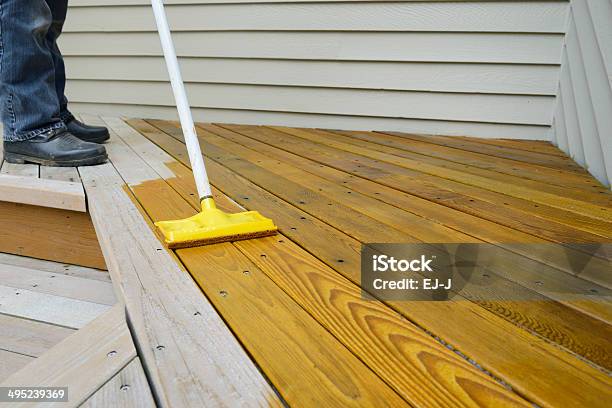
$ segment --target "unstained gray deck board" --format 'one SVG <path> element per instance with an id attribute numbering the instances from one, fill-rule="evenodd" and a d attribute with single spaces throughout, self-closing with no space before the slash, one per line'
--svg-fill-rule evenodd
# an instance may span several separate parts
<path id="1" fill-rule="evenodd" d="M 113 305 L 116 301 L 112 285 L 111 283 L 102 281 L 70 276 L 51 272 L 41 271 L 29 268 L 12 265 L 8 265 L 0 263 L 0 281 L 3 285 L 21 289 L 26 289 L 35 292 L 100 304 L 107 305 Z"/>
<path id="2" fill-rule="evenodd" d="M 124 368 L 118 373 L 84 403 L 80 408 L 105 408 L 109 407 L 118 408 L 142 408 L 155 407 L 155 403 L 139 358 L 136 357 Z"/>
<path id="3" fill-rule="evenodd" d="M 104 312 L 109 309 L 109 306 L 95 303 L 88 302 L 21 289 L 13 288 L 8 286 L 0 285 L 0 313 L 49 323 L 71 328 L 81 328 Z"/>
<path id="4" fill-rule="evenodd" d="M 0 349 L 0 382 L 4 381 L 8 377 L 35 359 L 29 356 Z"/>
<path id="5" fill-rule="evenodd" d="M 88 279 L 97 280 L 105 282 L 111 282 L 110 277 L 107 271 L 76 265 L 62 263 L 11 254 L 3 253 L 0 252 L 0 264 L 12 265 L 43 271 Z"/>
<path id="6" fill-rule="evenodd" d="M 74 329 L 67 328 L 12 316 L 0 314 L 0 349 L 26 355 L 33 357 L 38 357 L 71 334 L 74 333 Z"/>

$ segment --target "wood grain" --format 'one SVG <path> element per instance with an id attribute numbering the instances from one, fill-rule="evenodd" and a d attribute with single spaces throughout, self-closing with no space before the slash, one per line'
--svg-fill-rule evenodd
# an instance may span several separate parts
<path id="1" fill-rule="evenodd" d="M 9 377 L 14 373 L 18 371 L 35 359 L 33 357 L 0 349 L 0 382 L 4 381 L 5 379 Z"/>
<path id="2" fill-rule="evenodd" d="M 0 253 L 0 264 L 9 265 L 33 269 L 39 271 L 49 272 L 82 278 L 96 280 L 104 282 L 110 282 L 110 278 L 107 271 L 69 264 L 56 262 L 33 258 L 5 253 Z"/>
<path id="3" fill-rule="evenodd" d="M 112 377 L 137 355 L 125 321 L 124 305 L 118 304 L 107 312 L 82 329 L 67 338 L 19 371 L 12 375 L 0 384 L 1 386 L 36 387 L 68 387 L 69 402 L 75 406 L 79 405 Z M 28 407 L 31 403 L 25 402 L 11 405 L 17 407 Z"/>
<path id="4" fill-rule="evenodd" d="M 525 242 L 542 243 L 549 242 L 537 236 L 521 232 L 518 224 L 528 214 L 523 214 L 519 217 L 499 217 L 507 211 L 512 211 L 518 206 L 523 213 L 536 212 L 538 216 L 551 213 L 565 223 L 582 216 L 577 213 L 565 213 L 554 208 L 535 204 L 526 205 L 526 201 L 448 180 L 415 172 L 363 156 L 356 155 L 302 139 L 298 139 L 288 134 L 265 128 L 233 125 L 223 125 L 227 128 L 279 147 L 291 152 L 308 152 L 308 157 L 318 162 L 320 166 L 328 166 L 400 191 L 482 218 L 504 225 L 515 226 L 512 240 L 505 239 L 497 242 Z M 608 288 L 612 287 L 609 276 L 609 264 L 594 258 L 585 263 L 586 267 L 581 273 L 582 278 L 590 280 Z M 573 274 L 574 268 L 558 256 L 552 257 L 548 254 L 531 252 L 524 255 Z M 166 124 L 164 129 L 171 133 L 177 131 L 172 124 Z M 583 255 L 574 251 L 571 255 L 579 260 Z M 604 232 L 612 230 L 611 224 L 606 222 Z M 590 217 L 590 223 L 594 224 L 603 222 Z M 539 213 L 540 206 L 543 212 Z"/>
<path id="5" fill-rule="evenodd" d="M 612 215 L 608 213 L 606 206 L 596 205 L 566 197 L 562 197 L 520 186 L 500 185 L 484 177 L 472 175 L 466 177 L 463 173 L 449 169 L 440 169 L 422 162 L 415 163 L 390 155 L 373 151 L 348 143 L 336 140 L 317 130 L 305 131 L 297 129 L 276 127 L 284 132 L 312 141 L 377 160 L 385 161 L 412 170 L 463 183 L 484 189 L 523 199 L 573 212 L 586 214 L 596 219 L 600 219 L 608 222 L 612 221 Z"/>
<path id="6" fill-rule="evenodd" d="M 0 251 L 25 256 L 44 259 L 102 269 L 106 269 L 104 261 L 91 220 L 86 213 L 26 205 L 14 203 L 0 202 L 0 233 Z"/>
<path id="7" fill-rule="evenodd" d="M 236 144 L 225 143 L 226 149 L 218 149 L 218 144 L 225 144 L 217 138 L 200 131 L 203 152 L 211 159 L 251 181 L 281 199 L 323 221 L 365 244 L 369 242 L 462 242 L 452 234 L 424 237 L 420 240 L 404 232 L 427 228 L 415 223 L 411 225 L 401 225 L 401 217 L 396 226 L 391 223 L 383 224 L 376 218 L 378 214 L 369 210 L 366 202 L 358 200 L 351 202 L 351 198 L 345 198 L 347 189 L 336 190 L 334 194 L 322 194 L 317 190 L 327 187 L 314 180 L 310 189 L 303 188 L 304 180 L 313 177 L 276 161 L 266 163 L 265 156 L 247 150 Z M 499 263 L 487 279 L 470 283 L 462 289 L 463 296 L 476 302 L 494 313 L 569 349 L 607 368 L 612 368 L 612 361 L 607 357 L 612 353 L 607 340 L 612 334 L 611 326 L 552 301 L 548 298 L 504 279 L 496 273 Z M 511 256 L 503 271 L 511 275 L 515 264 Z M 513 302 L 514 299 L 524 299 L 530 302 Z M 567 321 L 574 321 L 568 331 Z M 242 196 L 249 198 L 248 188 Z M 291 173 L 296 174 L 295 178 L 290 177 Z"/>
<path id="8" fill-rule="evenodd" d="M 84 191 L 80 182 L 73 182 L 58 180 L 34 178 L 33 177 L 12 175 L 4 174 L 0 174 L 0 195 L 3 201 L 13 202 L 76 211 L 85 212 L 86 210 Z"/>
<path id="9" fill-rule="evenodd" d="M 125 408 L 147 408 L 156 406 L 139 358 L 136 357 L 81 405 L 81 407 L 88 408 L 104 408 L 108 407 Z"/>
<path id="10" fill-rule="evenodd" d="M 608 192 L 603 188 L 594 186 L 588 182 L 593 180 L 580 168 L 573 163 L 568 157 L 545 154 L 540 154 L 540 156 L 556 158 L 556 168 L 552 166 L 546 166 L 545 162 L 535 160 L 531 163 L 521 161 L 522 154 L 527 154 L 527 151 L 521 151 L 510 158 L 495 156 L 497 148 L 490 145 L 484 145 L 485 148 L 478 151 L 464 150 L 461 146 L 466 143 L 458 139 L 454 144 L 446 141 L 451 137 L 432 136 L 433 142 L 429 142 L 429 137 L 404 134 L 391 134 L 376 132 L 344 131 L 332 131 L 335 133 L 403 150 L 447 160 L 452 162 L 511 175 L 530 180 L 538 181 L 566 188 L 572 187 L 587 192 Z M 439 139 L 443 139 L 442 142 L 434 143 Z M 572 168 L 568 168 L 569 163 L 573 164 Z"/>
<path id="11" fill-rule="evenodd" d="M 290 404 L 302 406 L 317 406 L 325 401 L 345 406 L 364 404 L 404 406 L 405 402 L 381 380 L 296 304 L 281 290 L 252 264 L 230 243 L 205 247 L 180 250 L 176 253 L 208 297 L 218 310 L 285 400 Z M 134 193 L 153 221 L 175 217 L 181 218 L 194 214 L 195 210 L 166 184 L 149 181 L 133 187 Z M 242 279 L 244 269 L 253 270 L 253 279 Z M 224 291 L 232 294 L 233 301 L 225 302 Z M 146 194 L 151 187 L 156 194 Z M 130 173 L 126 166 L 119 171 Z M 160 194 L 167 198 L 163 200 L 156 199 Z M 270 336 L 261 336 L 263 331 Z M 239 278 L 232 281 L 232 275 Z M 300 382 L 294 382 L 299 375 Z"/>
<path id="12" fill-rule="evenodd" d="M 453 209 L 402 192 L 317 163 L 306 158 L 247 137 L 216 125 L 197 125 L 201 128 L 260 153 L 255 162 L 259 164 L 272 163 L 267 168 L 275 171 L 282 167 L 282 177 L 292 177 L 296 171 L 289 171 L 285 163 L 307 171 L 292 179 L 325 195 L 329 193 L 326 181 L 338 186 L 343 186 L 340 194 L 346 203 L 356 196 L 363 200 L 357 202 L 358 207 L 364 211 L 372 207 L 364 197 L 391 204 L 391 208 L 386 207 L 384 211 L 380 211 L 373 217 L 383 221 L 387 215 L 396 217 L 392 225 L 401 225 L 402 218 L 399 214 L 409 211 L 422 217 L 450 227 L 486 242 L 498 243 L 502 247 L 515 251 L 520 248 L 506 243 L 523 239 L 516 231 Z M 595 291 L 605 296 L 612 294 L 609 289 L 561 272 L 559 270 L 523 257 L 513 257 L 511 253 L 499 252 L 498 258 L 508 258 L 508 265 L 512 265 L 503 276 L 546 296 L 608 322 L 612 322 L 612 311 L 609 303 L 600 298 L 589 301 L 588 298 Z M 151 126 L 140 121 L 130 123 L 149 137 L 156 137 Z M 165 147 L 171 150 L 173 155 L 183 158 L 184 147 L 169 140 Z M 568 300 L 567 294 L 577 294 L 588 297 L 584 301 Z M 453 242 L 453 237 L 449 235 L 446 242 Z M 235 151 L 237 145 L 231 145 L 230 151 Z M 468 237 L 462 242 L 471 242 Z M 533 270 L 538 270 L 538 274 L 534 274 Z M 419 237 L 418 232 L 414 236 Z"/>
<path id="13" fill-rule="evenodd" d="M 0 280 L 3 285 L 51 295 L 106 305 L 114 305 L 116 300 L 111 283 L 97 280 L 80 278 L 57 273 L 41 271 L 33 269 L 0 263 Z"/>
<path id="14" fill-rule="evenodd" d="M 62 297 L 45 294 L 23 289 L 19 289 L 3 285 L 0 285 L 0 313 L 49 323 L 75 329 L 78 329 L 84 326 L 104 312 L 109 309 L 109 306 Z"/>
<path id="15" fill-rule="evenodd" d="M 486 311 L 473 303 L 462 301 L 448 303 L 440 302 L 412 302 L 408 304 L 396 303 L 391 305 L 412 320 L 429 329 L 449 343 L 510 384 L 517 390 L 539 404 L 558 404 L 561 397 L 566 404 L 570 398 L 578 405 L 602 403 L 609 378 L 585 363 L 539 339 L 531 334 Z M 354 282 L 358 281 L 358 250 L 341 234 L 328 230 L 314 219 L 302 212 L 304 220 L 300 221 L 300 211 L 286 217 L 288 228 L 282 229 L 289 237 L 307 248 L 319 258 Z M 228 194 L 240 204 L 252 206 L 275 215 L 275 220 L 280 225 L 284 224 L 287 207 L 255 187 L 249 187 L 248 200 L 245 199 L 245 189 L 249 185 L 247 180 L 230 172 L 221 172 L 220 168 L 209 161 L 210 177 Z M 558 373 L 536 384 L 525 380 L 527 373 L 541 370 L 545 366 L 548 373 Z M 593 394 L 585 395 L 583 387 L 594 387 Z M 485 332 L 487 336 L 476 335 Z M 567 391 L 574 387 L 575 392 Z M 333 251 L 327 250 L 331 246 Z M 158 142 L 162 139 L 159 135 Z"/>
<path id="16" fill-rule="evenodd" d="M 74 332 L 73 329 L 58 326 L 11 316 L 0 314 L 0 325 L 2 328 L 2 333 L 0 336 L 0 349 L 26 355 L 33 357 L 38 357 Z"/>
<path id="17" fill-rule="evenodd" d="M 457 387 L 463 389 L 459 378 L 469 377 L 485 388 L 480 388 L 492 403 L 520 403 L 510 394 L 500 392 L 497 384 L 444 348 L 425 333 L 402 318 L 380 303 L 362 299 L 359 287 L 343 278 L 287 239 L 282 236 L 236 243 L 237 247 L 270 278 L 312 315 L 337 338 L 408 401 L 417 405 L 433 406 L 464 402 L 468 405 L 477 401 L 469 390 L 455 391 Z M 184 168 L 168 155 L 153 154 L 156 148 L 152 143 L 143 143 L 144 137 L 133 133 L 122 138 L 153 168 L 158 168 L 162 165 L 171 166 L 177 175 L 166 180 L 171 186 L 178 186 L 177 180 L 192 176 L 179 170 Z M 418 357 L 424 351 L 454 366 L 463 373 L 450 376 L 437 371 L 437 364 L 428 364 Z M 227 197 L 217 192 L 215 199 L 220 208 L 230 212 L 241 211 L 240 207 Z M 193 194 L 195 187 L 192 182 L 190 187 L 176 190 L 197 209 L 199 203 Z M 127 121 L 134 127 L 144 134 L 154 134 L 157 130 L 143 121 Z M 432 383 L 439 387 L 439 395 L 412 392 L 421 388 L 423 383 Z M 398 341 L 407 344 L 406 348 L 396 346 Z M 265 251 L 266 257 L 261 256 Z"/>

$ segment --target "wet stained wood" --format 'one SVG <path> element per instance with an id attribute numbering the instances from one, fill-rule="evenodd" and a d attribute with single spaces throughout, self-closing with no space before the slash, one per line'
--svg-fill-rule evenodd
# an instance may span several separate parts
<path id="1" fill-rule="evenodd" d="M 437 342 L 430 336 L 381 303 L 362 299 L 359 286 L 338 275 L 335 271 L 282 236 L 264 239 L 236 242 L 235 246 L 264 273 L 286 292 L 373 370 L 410 402 L 420 406 L 430 406 L 463 403 L 478 403 L 485 406 L 492 404 L 520 404 L 520 401 L 500 388 L 496 383 Z M 155 168 L 160 164 L 141 143 L 135 141 L 131 145 L 149 165 Z M 220 207 L 233 212 L 242 210 L 226 196 L 216 194 L 215 199 Z M 142 121 L 128 121 L 143 134 L 154 137 L 156 130 Z M 193 197 L 194 186 L 181 192 L 181 196 L 197 208 L 197 199 Z M 176 178 L 183 178 L 184 172 L 179 172 L 181 166 L 176 163 L 171 166 L 178 176 L 166 179 L 169 185 L 174 185 Z M 438 390 L 436 394 L 414 391 L 422 388 L 425 383 Z M 234 279 L 243 279 L 242 275 L 250 276 L 255 272 L 250 269 L 234 275 Z M 453 375 L 445 374 L 445 367 L 453 366 Z M 206 279 L 210 274 L 208 268 L 201 278 Z M 163 162 L 168 166 L 172 158 L 166 157 Z M 469 382 L 463 382 L 462 378 L 470 378 Z M 423 354 L 432 357 L 423 360 Z M 233 295 L 228 290 L 227 298 Z"/>
<path id="2" fill-rule="evenodd" d="M 594 393 L 600 396 L 605 395 L 608 382 L 607 377 L 569 354 L 562 352 L 542 341 L 529 332 L 511 325 L 473 303 L 462 301 L 447 303 L 412 302 L 408 304 L 394 303 L 393 307 L 424 327 L 437 329 L 432 331 L 511 384 L 523 394 L 544 405 L 553 404 L 561 398 L 571 398 L 578 404 L 588 403 L 595 404 L 603 400 L 583 395 L 582 387 L 593 388 Z M 279 225 L 285 225 L 283 232 L 291 239 L 308 249 L 324 262 L 356 283 L 359 261 L 354 242 L 333 230 L 328 229 L 309 214 L 299 210 L 288 216 L 282 214 L 290 212 L 289 207 L 256 186 L 250 188 L 247 196 L 244 192 L 249 181 L 222 167 L 213 160 L 209 164 L 212 177 L 223 191 L 241 204 L 274 214 Z M 543 383 L 534 384 L 525 380 L 524 374 L 533 370 L 537 371 L 546 366 L 546 372 L 559 373 Z M 160 136 L 148 135 L 164 146 L 163 142 L 172 143 Z M 489 333 L 485 338 L 474 334 L 483 332 Z M 323 230 L 329 235 L 325 238 L 320 234 Z M 570 388 L 574 388 L 575 392 L 564 393 Z M 328 246 L 333 246 L 335 251 L 328 251 Z M 473 327 L 467 332 L 464 327 Z"/>
<path id="3" fill-rule="evenodd" d="M 308 157 L 317 161 L 320 167 L 328 166 L 343 171 L 352 176 L 357 176 L 396 190 L 419 197 L 504 226 L 511 226 L 512 237 L 503 239 L 496 242 L 524 242 L 543 243 L 550 242 L 540 237 L 545 234 L 551 223 L 540 220 L 540 225 L 545 225 L 533 234 L 529 234 L 521 230 L 526 222 L 531 223 L 532 212 L 538 213 L 534 220 L 543 215 L 538 212 L 542 206 L 537 204 L 530 205 L 517 213 L 513 213 L 518 200 L 520 207 L 525 201 L 433 176 L 421 175 L 417 177 L 415 172 L 405 173 L 407 169 L 347 152 L 342 152 L 333 148 L 314 143 L 271 129 L 238 125 L 223 126 L 292 152 L 307 152 Z M 612 287 L 609 271 L 609 263 L 588 256 L 589 261 L 585 262 L 586 266 L 581 272 L 581 277 L 609 288 Z M 573 267 L 562 258 L 538 251 L 531 251 L 523 254 L 571 273 L 575 273 Z M 612 236 L 612 225 L 589 217 L 589 224 L 600 224 L 604 235 L 608 237 Z M 559 214 L 557 209 L 548 207 L 546 214 L 551 211 L 561 217 L 560 221 L 568 222 L 581 216 L 575 213 Z M 166 123 L 164 129 L 175 137 L 177 129 L 171 124 Z M 574 251 L 571 255 L 577 259 L 584 256 Z M 597 242 L 609 242 L 607 238 Z"/>

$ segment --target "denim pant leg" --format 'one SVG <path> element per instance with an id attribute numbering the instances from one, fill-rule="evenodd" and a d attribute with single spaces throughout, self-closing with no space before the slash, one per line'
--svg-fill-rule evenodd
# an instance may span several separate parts
<path id="1" fill-rule="evenodd" d="M 67 13 L 68 5 L 68 0 L 45 0 L 50 8 L 52 15 L 52 23 L 47 35 L 47 43 L 48 47 L 51 52 L 55 69 L 55 82 L 56 92 L 60 105 L 60 118 L 65 122 L 73 118 L 72 114 L 68 110 L 68 101 L 65 95 L 66 75 L 63 57 L 57 43 L 57 39 L 61 35 Z"/>
<path id="2" fill-rule="evenodd" d="M 52 54 L 48 47 L 46 38 L 52 23 L 52 14 L 46 0 L 0 0 L 0 97 L 2 101 L 0 116 L 4 125 L 4 139 L 8 141 L 27 140 L 41 134 L 65 127 L 60 117 L 60 107 L 55 84 L 55 67 Z"/>

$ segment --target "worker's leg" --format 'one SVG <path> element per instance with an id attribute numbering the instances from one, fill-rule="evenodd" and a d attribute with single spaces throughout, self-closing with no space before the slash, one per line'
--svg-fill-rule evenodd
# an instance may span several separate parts
<path id="1" fill-rule="evenodd" d="M 67 13 L 68 4 L 68 0 L 46 0 L 52 14 L 52 23 L 47 35 L 47 41 L 48 47 L 51 52 L 55 69 L 55 86 L 60 108 L 60 117 L 64 122 L 70 132 L 82 140 L 99 143 L 106 141 L 109 137 L 109 131 L 104 127 L 87 125 L 75 119 L 68 109 L 68 100 L 65 95 L 66 75 L 64 60 L 57 43 L 57 38 L 61 35 Z"/>
<path id="2" fill-rule="evenodd" d="M 48 46 L 47 37 L 52 24 L 52 14 L 48 3 L 44 0 L 0 0 L 0 95 L 2 103 L 0 116 L 4 125 L 4 158 L 9 162 L 15 163 L 32 162 L 47 165 L 81 165 L 101 163 L 106 160 L 106 153 L 103 147 L 93 143 L 85 143 L 68 132 L 66 126 L 60 117 L 60 102 L 57 95 L 55 79 L 56 71 L 52 53 Z"/>
<path id="3" fill-rule="evenodd" d="M 46 36 L 51 24 L 51 12 L 44 0 L 0 0 L 0 47 L 2 47 L 0 57 L 0 93 L 2 100 L 1 118 L 4 125 L 4 139 L 10 141 L 21 141 L 30 139 L 40 134 L 64 128 L 64 125 L 60 118 L 60 106 L 55 87 L 55 68 L 52 55 L 47 46 Z"/>
<path id="4" fill-rule="evenodd" d="M 46 36 L 47 46 L 50 51 L 54 66 L 55 72 L 55 88 L 60 107 L 60 119 L 65 120 L 71 117 L 67 107 L 68 103 L 65 93 L 66 78 L 64 61 L 56 41 L 61 34 L 66 19 L 68 4 L 68 0 L 45 0 L 49 7 L 52 17 L 52 22 Z"/>

